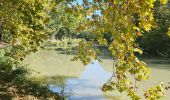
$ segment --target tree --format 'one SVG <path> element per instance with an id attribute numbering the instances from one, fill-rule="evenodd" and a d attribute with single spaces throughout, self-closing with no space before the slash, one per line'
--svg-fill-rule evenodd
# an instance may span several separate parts
<path id="1" fill-rule="evenodd" d="M 64 36 L 68 37 L 73 35 L 73 37 L 76 33 L 76 30 L 77 26 L 85 20 L 87 19 L 83 18 L 83 16 L 79 16 L 78 14 L 73 14 L 71 9 L 72 4 L 67 1 L 60 1 L 60 3 L 59 1 L 55 7 L 55 11 L 50 13 L 51 19 L 51 21 L 47 24 L 49 36 L 53 39 L 55 38 L 55 36 L 59 38 L 59 39 Z M 70 11 L 72 12 L 69 12 Z"/>
<path id="2" fill-rule="evenodd" d="M 77 26 L 76 31 L 80 31 L 87 30 L 95 35 L 100 45 L 107 45 L 107 42 L 103 34 L 109 32 L 113 38 L 113 40 L 110 44 L 109 48 L 112 53 L 113 58 L 115 63 L 113 76 L 117 80 L 114 80 L 112 76 L 108 83 L 105 84 L 102 89 L 104 91 L 116 89 L 121 92 L 127 92 L 130 97 L 134 100 L 137 100 L 141 98 L 140 96 L 136 94 L 137 88 L 136 83 L 145 80 L 149 79 L 150 68 L 146 67 L 145 63 L 139 60 L 135 55 L 136 52 L 142 54 L 142 50 L 141 50 L 136 42 L 136 38 L 139 37 L 142 31 L 149 31 L 155 24 L 153 15 L 154 9 L 153 11 L 155 0 L 92 0 L 92 2 L 84 0 L 82 5 L 77 4 L 75 0 L 55 0 L 59 3 L 67 1 L 68 7 L 64 8 L 66 14 L 66 18 L 69 16 L 77 16 L 77 18 L 85 18 L 89 19 L 82 22 L 78 22 Z M 42 42 L 48 38 L 48 34 L 45 33 L 48 27 L 47 23 L 49 19 L 50 11 L 55 11 L 55 9 L 50 9 L 55 6 L 55 2 L 52 0 L 0 0 L 0 22 L 2 23 L 3 31 L 3 41 L 9 44 L 9 48 L 3 48 L 5 52 L 3 56 L 9 61 L 18 66 L 19 62 L 22 61 L 25 56 L 31 52 L 35 52 Z M 94 44 L 93 41 L 82 41 L 79 46 L 77 54 L 73 60 L 81 59 L 84 64 L 88 64 L 92 59 L 98 59 L 96 52 L 93 47 Z M 162 84 L 156 86 L 156 88 L 152 88 L 144 93 L 144 97 L 151 100 L 160 98 L 163 94 Z M 160 4 L 166 4 L 168 0 L 160 0 Z M 72 24 L 68 24 L 69 25 L 65 24 L 62 25 L 68 27 L 72 26 Z M 131 78 L 135 81 L 133 82 L 129 79 Z"/>
<path id="3" fill-rule="evenodd" d="M 169 1 L 166 5 L 163 6 L 159 4 L 161 3 L 157 2 L 155 3 L 154 12 L 154 17 L 156 24 L 157 27 L 148 32 L 145 32 L 141 38 L 139 42 L 139 43 L 144 50 L 146 52 L 150 54 L 158 56 L 169 57 L 170 55 L 170 50 L 169 52 L 170 44 L 169 46 L 170 40 L 170 39 L 167 33 L 168 33 L 168 29 L 170 26 L 170 5 Z"/>
<path id="4" fill-rule="evenodd" d="M 156 0 L 100 0 L 93 0 L 91 3 L 87 0 L 83 0 L 82 8 L 75 4 L 75 8 L 79 8 L 79 10 L 74 10 L 75 12 L 80 13 L 91 18 L 85 23 L 81 27 L 88 29 L 94 34 L 99 36 L 97 39 L 100 45 L 107 45 L 107 42 L 103 35 L 104 32 L 110 32 L 113 38 L 113 40 L 109 48 L 112 53 L 113 58 L 114 62 L 114 68 L 113 77 L 110 78 L 109 82 L 104 85 L 102 89 L 104 91 L 112 90 L 116 89 L 120 92 L 127 92 L 128 96 L 130 96 L 134 100 L 138 100 L 142 98 L 136 94 L 137 88 L 137 83 L 149 79 L 150 70 L 145 64 L 145 63 L 139 60 L 135 55 L 135 53 L 142 54 L 142 51 L 138 45 L 135 41 L 142 33 L 142 31 L 148 31 L 155 27 L 154 14 L 154 4 Z M 80 43 L 77 54 L 73 60 L 77 60 L 80 59 L 84 64 L 88 64 L 92 59 L 98 59 L 96 52 L 93 48 L 93 43 L 88 41 L 84 41 Z M 144 97 L 149 100 L 158 99 L 163 95 L 163 88 L 161 83 L 155 87 L 157 88 L 152 88 L 144 93 Z M 162 5 L 167 4 L 167 0 L 161 0 L 158 2 Z M 133 81 L 130 80 L 132 77 Z M 82 11 L 87 10 L 84 12 Z"/>
<path id="5" fill-rule="evenodd" d="M 48 88 L 48 87 L 44 85 L 44 83 L 37 79 L 31 78 L 33 77 L 27 77 L 30 75 L 29 70 L 24 67 L 21 66 L 23 66 L 21 61 L 25 58 L 26 55 L 31 53 L 37 51 L 38 47 L 46 40 L 48 39 L 48 34 L 46 34 L 46 25 L 50 17 L 47 13 L 51 12 L 56 3 L 52 0 L 0 0 L 0 27 L 1 40 L 7 44 L 7 46 L 3 46 L 1 43 L 0 52 L 0 89 L 1 91 L 0 96 L 2 96 L 4 91 L 6 93 L 4 93 L 7 97 L 14 96 L 23 96 L 28 95 L 28 94 L 33 96 L 38 97 L 40 96 L 45 98 L 48 97 L 52 97 L 55 95 Z M 3 99 L 7 99 L 9 98 L 5 98 Z"/>
<path id="6" fill-rule="evenodd" d="M 49 18 L 48 14 L 52 8 L 55 4 L 56 3 L 51 0 L 40 0 L 42 1 L 36 0 L 1 0 L 0 3 L 1 1 L 0 8 L 1 6 L 0 15 L 0 21 L 2 28 L 3 26 L 3 33 L 2 31 L 3 38 L 2 36 L 3 41 L 4 41 L 10 45 L 10 47 L 9 48 L 5 48 L 5 56 L 8 56 L 12 62 L 18 63 L 18 61 L 22 61 L 25 56 L 31 52 L 35 52 L 36 51 L 38 46 L 45 40 L 48 39 L 48 34 L 47 36 L 45 28 L 46 26 L 47 21 L 48 23 Z"/>

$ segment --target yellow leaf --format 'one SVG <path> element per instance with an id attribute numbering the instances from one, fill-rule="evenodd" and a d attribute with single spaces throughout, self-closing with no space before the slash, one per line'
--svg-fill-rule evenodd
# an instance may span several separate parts
<path id="1" fill-rule="evenodd" d="M 144 29 L 147 31 L 151 30 L 152 25 L 149 23 L 148 23 L 144 25 Z"/>
<path id="2" fill-rule="evenodd" d="M 167 4 L 168 0 L 160 0 L 160 3 L 164 5 Z"/>
<path id="3" fill-rule="evenodd" d="M 167 35 L 170 37 L 170 26 L 168 29 Z"/>

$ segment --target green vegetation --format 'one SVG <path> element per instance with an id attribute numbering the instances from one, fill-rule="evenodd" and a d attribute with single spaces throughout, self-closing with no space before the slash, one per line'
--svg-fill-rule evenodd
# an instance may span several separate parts
<path id="1" fill-rule="evenodd" d="M 137 94 L 138 86 L 136 84 L 149 79 L 150 70 L 143 61 L 141 61 L 134 55 L 137 53 L 141 54 L 144 52 L 140 48 L 136 42 L 137 38 L 140 37 L 143 31 L 149 31 L 155 27 L 154 14 L 154 5 L 156 2 L 156 0 L 149 0 L 151 1 L 143 0 L 138 1 L 134 0 L 103 0 L 105 1 L 96 0 L 89 2 L 88 0 L 84 0 L 84 8 L 80 8 L 84 15 L 88 14 L 91 18 L 87 22 L 82 25 L 85 29 L 89 29 L 97 38 L 98 44 L 103 45 L 107 45 L 108 43 L 104 37 L 103 33 L 107 32 L 111 34 L 111 37 L 113 37 L 113 41 L 109 44 L 109 49 L 112 53 L 113 59 L 115 61 L 114 68 L 113 79 L 111 78 L 109 82 L 103 85 L 102 91 L 111 91 L 116 89 L 120 92 L 126 92 L 132 100 L 138 100 L 143 98 Z M 97 54 L 98 50 L 93 49 L 94 42 L 88 41 L 80 42 L 77 54 L 73 60 L 77 60 L 80 59 L 85 65 L 89 63 L 93 59 L 98 59 Z M 156 87 L 144 92 L 144 98 L 150 100 L 154 99 L 158 99 L 163 96 L 163 85 L 159 83 Z M 158 2 L 162 5 L 167 4 L 167 0 L 161 0 Z M 84 13 L 83 11 L 87 8 L 89 9 Z M 100 14 L 95 12 L 100 11 Z M 132 82 L 131 77 L 133 80 Z M 76 10 L 75 11 L 76 14 Z"/>
<path id="2" fill-rule="evenodd" d="M 84 22 L 85 19 L 86 21 L 85 17 L 80 16 L 77 14 L 70 13 L 66 13 L 66 11 L 69 11 L 70 7 L 68 5 L 70 4 L 66 1 L 58 0 L 56 7 L 55 5 L 55 9 L 54 11 L 50 13 L 51 19 L 47 25 L 48 29 L 48 31 L 47 31 L 50 36 L 51 39 L 58 39 L 60 40 L 64 38 L 65 37 L 74 38 L 78 35 L 78 31 L 77 33 L 76 29 L 79 24 Z"/>
<path id="3" fill-rule="evenodd" d="M 143 36 L 140 40 L 139 43 L 142 49 L 144 49 L 144 53 L 145 52 L 149 55 L 155 56 L 170 57 L 170 50 L 169 52 L 170 44 L 169 46 L 170 42 L 170 39 L 167 33 L 168 33 L 168 29 L 170 26 L 170 2 L 163 6 L 160 5 L 159 2 L 156 2 L 156 4 L 154 8 L 155 12 L 154 14 L 154 18 L 156 21 L 157 27 L 148 32 L 145 32 Z"/>
<path id="4" fill-rule="evenodd" d="M 5 94 L 14 97 L 19 95 L 21 97 L 29 94 L 34 97 L 51 98 L 57 98 L 60 96 L 51 92 L 48 87 L 29 74 L 29 70 L 23 67 L 23 61 L 27 55 L 38 50 L 40 46 L 42 46 L 45 41 L 49 39 L 55 42 L 55 39 L 62 40 L 66 37 L 70 39 L 69 42 L 62 42 L 68 45 L 73 44 L 70 40 L 72 38 L 83 38 L 79 45 L 75 48 L 76 54 L 72 60 L 74 61 L 81 60 L 83 64 L 87 65 L 94 59 L 100 60 L 98 56 L 102 49 L 100 48 L 96 48 L 96 45 L 100 45 L 110 51 L 114 64 L 114 70 L 113 74 L 117 80 L 110 79 L 108 83 L 104 84 L 102 90 L 107 91 L 117 90 L 122 93 L 125 92 L 133 100 L 138 100 L 142 98 L 150 100 L 160 99 L 163 95 L 163 90 L 164 88 L 162 82 L 153 88 L 152 87 L 148 90 L 144 91 L 143 97 L 137 94 L 138 87 L 137 84 L 149 79 L 150 70 L 143 61 L 140 61 L 136 55 L 137 53 L 141 55 L 143 54 L 142 47 L 147 53 L 169 57 L 170 53 L 169 48 L 169 38 L 170 34 L 169 27 L 169 0 L 91 0 L 93 1 L 83 0 L 82 4 L 76 3 L 76 0 L 0 0 L 0 41 L 1 45 L 0 52 L 0 87 Z M 139 44 L 137 43 L 142 34 L 144 35 Z M 12 95 L 7 93 L 12 91 Z"/>
<path id="5" fill-rule="evenodd" d="M 0 33 L 1 37 L 0 60 L 0 86 L 1 90 L 0 94 L 2 98 L 7 99 L 18 97 L 22 97 L 21 98 L 25 96 L 30 95 L 36 98 L 53 98 L 53 97 L 57 98 L 60 96 L 57 94 L 55 94 L 50 91 L 47 86 L 35 78 L 30 76 L 30 75 L 27 68 L 23 67 L 22 62 L 26 55 L 30 54 L 31 52 L 35 52 L 40 45 L 47 39 L 48 39 L 46 32 L 45 26 L 48 21 L 50 16 L 48 14 L 53 8 L 54 5 L 55 7 L 55 2 L 46 0 L 40 0 L 42 1 L 36 0 L 0 0 L 0 25 L 1 29 Z"/>

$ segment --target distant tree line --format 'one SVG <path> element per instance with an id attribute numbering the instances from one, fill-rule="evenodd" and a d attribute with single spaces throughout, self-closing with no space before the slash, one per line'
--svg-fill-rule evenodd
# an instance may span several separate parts
<path id="1" fill-rule="evenodd" d="M 167 3 L 169 4 L 163 6 L 158 2 L 156 2 L 155 4 L 154 11 L 155 9 L 154 18 L 156 19 L 155 28 L 149 31 L 144 31 L 142 36 L 137 39 L 137 41 L 142 49 L 144 50 L 144 55 L 149 56 L 155 56 L 166 57 L 170 57 L 170 39 L 168 35 L 166 34 L 168 31 L 169 26 L 170 28 L 170 3 Z M 72 31 L 72 29 L 68 27 L 63 27 L 58 30 L 59 31 L 55 34 L 55 38 L 60 40 L 65 37 L 68 38 L 80 38 L 84 39 L 88 41 L 92 40 L 97 41 L 98 36 L 91 33 L 87 31 L 78 33 Z M 102 37 L 106 39 L 108 43 L 111 43 L 113 39 L 113 38 L 110 32 L 105 32 Z"/>
<path id="2" fill-rule="evenodd" d="M 154 10 L 155 10 L 154 16 L 156 23 L 156 28 L 155 28 L 148 32 L 144 32 L 144 33 L 142 37 L 138 39 L 138 43 L 139 43 L 141 48 L 144 50 L 144 54 L 150 56 L 157 56 L 166 57 L 170 57 L 170 39 L 167 33 L 168 33 L 168 29 L 170 26 L 170 3 L 166 4 L 168 5 L 160 6 L 160 4 L 156 2 Z"/>

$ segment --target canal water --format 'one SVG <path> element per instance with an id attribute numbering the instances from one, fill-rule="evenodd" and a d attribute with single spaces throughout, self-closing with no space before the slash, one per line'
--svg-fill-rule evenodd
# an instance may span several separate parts
<path id="1" fill-rule="evenodd" d="M 29 55 L 24 62 L 25 64 L 29 64 L 29 68 L 30 67 L 39 72 L 42 76 L 46 77 L 46 79 L 49 85 L 49 88 L 55 92 L 60 92 L 62 96 L 67 96 L 68 100 L 128 100 L 125 93 L 121 94 L 116 91 L 110 92 L 106 92 L 106 93 L 101 91 L 101 88 L 104 83 L 108 81 L 112 74 L 112 69 L 113 61 L 110 59 L 103 59 L 103 63 L 96 61 L 94 61 L 86 66 L 83 66 L 81 62 L 79 61 L 75 62 L 71 62 L 70 60 L 73 56 L 74 55 L 64 54 L 64 53 L 52 50 L 53 51 L 45 50 L 41 50 L 37 52 L 37 53 Z M 143 85 L 142 87 L 146 87 L 146 88 L 153 85 L 153 86 L 161 81 L 166 82 L 170 81 L 170 60 L 168 59 L 154 58 L 146 58 L 141 60 L 145 61 L 152 69 L 151 72 L 151 79 L 149 80 L 147 85 Z M 165 97 L 161 99 L 163 100 L 170 100 L 169 91 L 165 91 Z"/>

